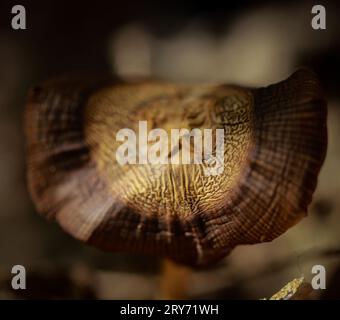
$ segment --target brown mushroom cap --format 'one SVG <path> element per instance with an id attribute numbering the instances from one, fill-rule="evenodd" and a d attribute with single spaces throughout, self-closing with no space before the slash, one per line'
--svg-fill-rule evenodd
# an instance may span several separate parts
<path id="1" fill-rule="evenodd" d="M 26 123 L 29 187 L 38 211 L 48 218 L 57 220 L 64 230 L 80 240 L 105 250 L 136 252 L 169 257 L 179 262 L 194 265 L 205 265 L 221 259 L 237 245 L 255 243 L 273 240 L 306 215 L 317 181 L 318 174 L 325 157 L 327 143 L 326 104 L 314 74 L 307 70 L 300 70 L 284 81 L 265 88 L 251 89 L 226 85 L 185 85 L 146 81 L 130 82 L 107 80 L 58 80 L 47 82 L 31 90 L 26 111 Z M 208 176 L 203 173 L 205 164 L 129 164 L 122 166 L 117 163 L 115 155 L 118 145 L 114 135 L 122 128 L 131 128 L 138 132 L 138 121 L 147 120 L 149 129 L 162 128 L 168 132 L 174 128 L 224 129 L 224 169 L 222 175 Z"/>

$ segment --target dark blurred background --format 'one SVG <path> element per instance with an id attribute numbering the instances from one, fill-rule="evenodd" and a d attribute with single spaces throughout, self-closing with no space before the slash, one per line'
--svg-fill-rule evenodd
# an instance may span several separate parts
<path id="1" fill-rule="evenodd" d="M 244 299 L 268 297 L 292 279 L 303 276 L 310 281 L 312 265 L 321 264 L 327 268 L 327 290 L 318 293 L 318 298 L 340 298 L 340 175 L 339 170 L 340 148 L 340 81 L 340 5 L 334 1 L 316 1 L 327 9 L 327 30 L 315 30 L 311 28 L 311 9 L 315 1 L 223 1 L 175 1 L 167 2 L 98 1 L 82 2 L 58 1 L 5 1 L 0 4 L 0 298 L 123 298 L 142 299 L 159 297 L 161 263 L 157 259 L 125 254 L 108 254 L 86 246 L 67 236 L 57 225 L 46 222 L 36 212 L 27 192 L 25 178 L 25 154 L 22 121 L 26 93 L 30 86 L 48 78 L 67 74 L 117 74 L 122 77 L 141 76 L 162 78 L 170 81 L 193 82 L 222 82 L 253 86 L 267 85 L 285 78 L 299 66 L 310 66 L 317 72 L 325 89 L 329 104 L 329 148 L 309 217 L 272 243 L 240 247 L 222 262 L 208 270 L 197 270 L 188 276 L 188 297 L 193 298 L 237 298 Z M 28 275 L 27 290 L 17 291 L 10 290 L 11 267 L 16 264 L 25 265 Z M 17 4 L 25 5 L 27 30 L 13 30 L 11 26 L 11 8 Z"/>

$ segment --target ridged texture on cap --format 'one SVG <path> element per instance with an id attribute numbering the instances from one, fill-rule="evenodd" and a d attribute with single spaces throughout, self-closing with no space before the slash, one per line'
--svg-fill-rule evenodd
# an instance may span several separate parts
<path id="1" fill-rule="evenodd" d="M 179 85 L 148 81 L 124 82 L 109 80 L 57 80 L 44 83 L 30 91 L 26 113 L 26 125 L 29 188 L 38 211 L 43 215 L 58 222 L 65 231 L 82 241 L 108 251 L 128 251 L 168 257 L 185 264 L 205 265 L 221 259 L 237 245 L 270 241 L 280 235 L 306 215 L 317 181 L 318 174 L 325 157 L 327 143 L 326 104 L 315 75 L 307 70 L 300 70 L 284 81 L 265 88 L 252 89 L 226 85 Z M 122 128 L 132 128 L 138 133 L 138 121 L 147 120 L 148 129 L 163 128 L 169 133 L 176 128 L 225 129 L 223 174 L 209 177 L 203 173 L 208 164 L 168 164 L 160 165 L 140 164 L 120 166 L 115 157 L 118 145 L 114 135 Z"/>

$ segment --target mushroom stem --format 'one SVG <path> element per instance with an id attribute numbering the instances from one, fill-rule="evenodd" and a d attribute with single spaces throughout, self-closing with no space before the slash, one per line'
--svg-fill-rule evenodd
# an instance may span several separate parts
<path id="1" fill-rule="evenodd" d="M 192 269 L 188 267 L 178 264 L 168 259 L 164 259 L 162 265 L 161 277 L 160 288 L 160 299 L 168 299 L 172 300 L 181 299 L 188 299 L 188 288 L 189 280 Z"/>

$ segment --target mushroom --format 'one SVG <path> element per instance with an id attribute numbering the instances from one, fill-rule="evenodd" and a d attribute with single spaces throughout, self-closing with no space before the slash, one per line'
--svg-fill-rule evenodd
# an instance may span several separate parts
<path id="1" fill-rule="evenodd" d="M 316 186 L 318 173 L 324 160 L 327 146 L 326 103 L 315 74 L 307 69 L 300 69 L 284 81 L 262 88 L 247 88 L 231 85 L 170 84 L 159 81 L 123 81 L 116 79 L 61 79 L 49 81 L 33 88 L 29 93 L 25 120 L 27 144 L 29 190 L 38 211 L 49 219 L 56 220 L 65 231 L 81 241 L 107 251 L 126 251 L 164 257 L 181 264 L 192 266 L 204 266 L 219 261 L 238 245 L 259 243 L 273 240 L 304 217 Z M 137 131 L 140 120 L 147 121 L 150 129 L 161 128 L 167 132 L 175 128 L 224 129 L 223 173 L 216 175 L 205 175 L 203 169 L 210 165 L 206 163 L 172 164 L 132 164 L 120 165 L 115 155 L 120 143 L 116 138 L 117 132 L 124 127 Z"/>

